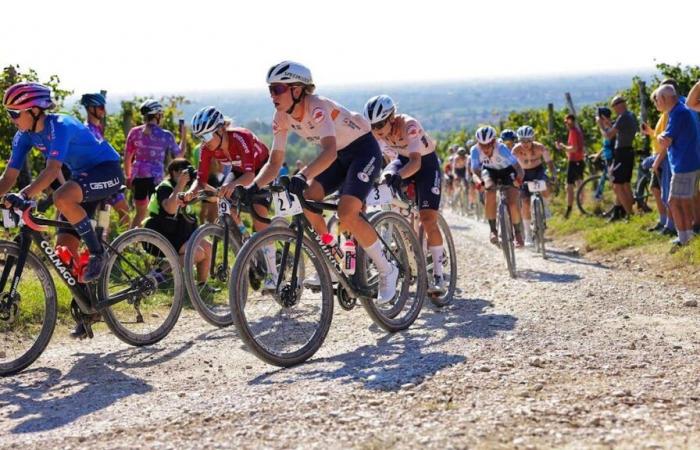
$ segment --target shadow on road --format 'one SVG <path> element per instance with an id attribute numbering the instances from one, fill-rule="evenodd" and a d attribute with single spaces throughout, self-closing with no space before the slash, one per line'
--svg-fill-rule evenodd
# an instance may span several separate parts
<path id="1" fill-rule="evenodd" d="M 484 311 L 493 304 L 483 299 L 455 299 L 452 305 L 442 310 L 434 311 L 426 305 L 420 317 L 409 330 L 380 338 L 376 344 L 362 346 L 352 351 L 325 358 L 313 359 L 296 368 L 276 370 L 261 375 L 250 381 L 250 385 L 272 385 L 280 383 L 293 383 L 302 380 L 331 380 L 346 383 L 362 383 L 366 389 L 388 391 L 398 390 L 402 384 L 409 383 L 419 384 L 439 370 L 467 361 L 469 349 L 468 339 L 487 339 L 495 337 L 500 332 L 514 329 L 517 318 L 511 315 L 489 314 Z M 441 345 L 456 339 L 465 339 L 464 352 L 454 353 L 440 350 Z"/>
<path id="2" fill-rule="evenodd" d="M 156 346 L 137 348 L 131 347 L 111 353 L 95 354 L 77 354 L 78 360 L 65 375 L 59 369 L 39 368 L 25 371 L 13 379 L 4 379 L 0 385 L 0 409 L 10 406 L 18 408 L 7 417 L 12 420 L 20 420 L 26 418 L 9 431 L 15 434 L 46 431 L 61 427 L 85 416 L 105 408 L 124 398 L 149 392 L 154 388 L 144 381 L 124 373 L 121 369 L 155 366 L 178 356 L 191 347 L 192 342 L 186 342 L 176 348 Z"/>
<path id="3" fill-rule="evenodd" d="M 605 269 L 609 269 L 609 267 L 605 265 L 598 262 L 589 261 L 583 258 L 577 254 L 569 251 L 565 251 L 552 249 L 547 248 L 548 261 L 554 262 L 560 264 L 576 264 Z"/>
<path id="4" fill-rule="evenodd" d="M 528 269 L 518 270 L 518 278 L 528 280 L 542 282 L 569 283 L 581 280 L 581 276 L 576 274 L 560 274 Z"/>

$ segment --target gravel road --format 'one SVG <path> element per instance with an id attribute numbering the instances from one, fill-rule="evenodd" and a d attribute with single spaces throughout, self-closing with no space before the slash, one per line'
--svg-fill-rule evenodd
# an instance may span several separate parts
<path id="1" fill-rule="evenodd" d="M 501 253 L 487 242 L 486 226 L 448 214 L 458 249 L 460 293 L 452 305 L 440 311 L 427 304 L 411 330 L 390 336 L 378 329 L 360 307 L 348 313 L 338 308 L 327 341 L 313 359 L 298 367 L 282 370 L 266 365 L 245 351 L 233 329 L 213 330 L 192 311 L 186 311 L 169 338 L 150 348 L 129 348 L 100 327 L 95 340 L 72 343 L 65 329 L 58 330 L 46 352 L 29 370 L 0 382 L 0 448 L 355 448 L 364 449 L 415 448 L 700 448 L 700 316 L 696 292 L 669 284 L 643 272 L 613 269 L 556 249 L 546 261 L 527 250 L 517 250 L 518 279 L 509 279 Z"/>

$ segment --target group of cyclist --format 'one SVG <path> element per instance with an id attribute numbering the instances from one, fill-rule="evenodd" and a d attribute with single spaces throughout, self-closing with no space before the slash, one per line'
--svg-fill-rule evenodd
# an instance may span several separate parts
<path id="1" fill-rule="evenodd" d="M 470 207 L 480 200 L 476 194 L 483 193 L 483 201 L 485 208 L 485 216 L 489 224 L 490 232 L 490 241 L 494 244 L 499 244 L 499 239 L 496 221 L 496 187 L 501 186 L 515 187 L 519 189 L 508 189 L 505 194 L 514 230 L 515 246 L 520 248 L 526 245 L 532 245 L 531 229 L 532 217 L 529 199 L 531 195 L 526 182 L 531 181 L 556 179 L 556 168 L 548 149 L 542 144 L 535 140 L 535 130 L 530 125 L 523 125 L 515 131 L 506 128 L 499 136 L 493 127 L 485 126 L 478 129 L 473 139 L 468 139 L 464 148 L 453 145 L 448 148 L 449 154 L 444 167 L 447 194 L 450 199 L 453 194 L 467 196 Z M 456 191 L 457 184 L 464 186 L 466 191 Z M 545 189 L 542 196 L 547 197 L 548 193 Z M 545 169 L 549 169 L 549 178 Z"/>

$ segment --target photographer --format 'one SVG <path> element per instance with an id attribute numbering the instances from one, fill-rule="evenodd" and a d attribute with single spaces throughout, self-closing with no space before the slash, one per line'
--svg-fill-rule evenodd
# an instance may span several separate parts
<path id="1" fill-rule="evenodd" d="M 184 192 L 189 184 L 196 178 L 196 171 L 189 161 L 180 158 L 171 160 L 167 167 L 167 176 L 156 188 L 150 199 L 148 206 L 149 217 L 144 221 L 143 226 L 158 232 L 164 236 L 173 246 L 180 255 L 184 255 L 186 244 L 190 237 L 197 228 L 196 218 L 190 214 L 188 206 L 184 212 L 180 211 L 182 203 L 178 198 L 178 194 Z M 211 246 L 206 242 L 202 242 L 202 246 L 196 251 L 195 262 L 197 264 L 198 282 L 203 284 L 206 280 L 209 272 Z"/>

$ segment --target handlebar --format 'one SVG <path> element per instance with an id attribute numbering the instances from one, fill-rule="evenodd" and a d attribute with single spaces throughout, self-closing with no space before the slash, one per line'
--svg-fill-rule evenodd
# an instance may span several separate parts
<path id="1" fill-rule="evenodd" d="M 48 231 L 48 226 L 42 222 L 47 219 L 38 218 L 32 215 L 31 211 L 36 207 L 36 202 L 32 201 L 28 201 L 24 208 L 9 207 L 5 207 L 4 204 L 0 204 L 0 210 L 7 210 L 14 216 L 13 219 L 19 225 L 19 218 L 28 227 L 34 231 L 43 232 Z"/>

